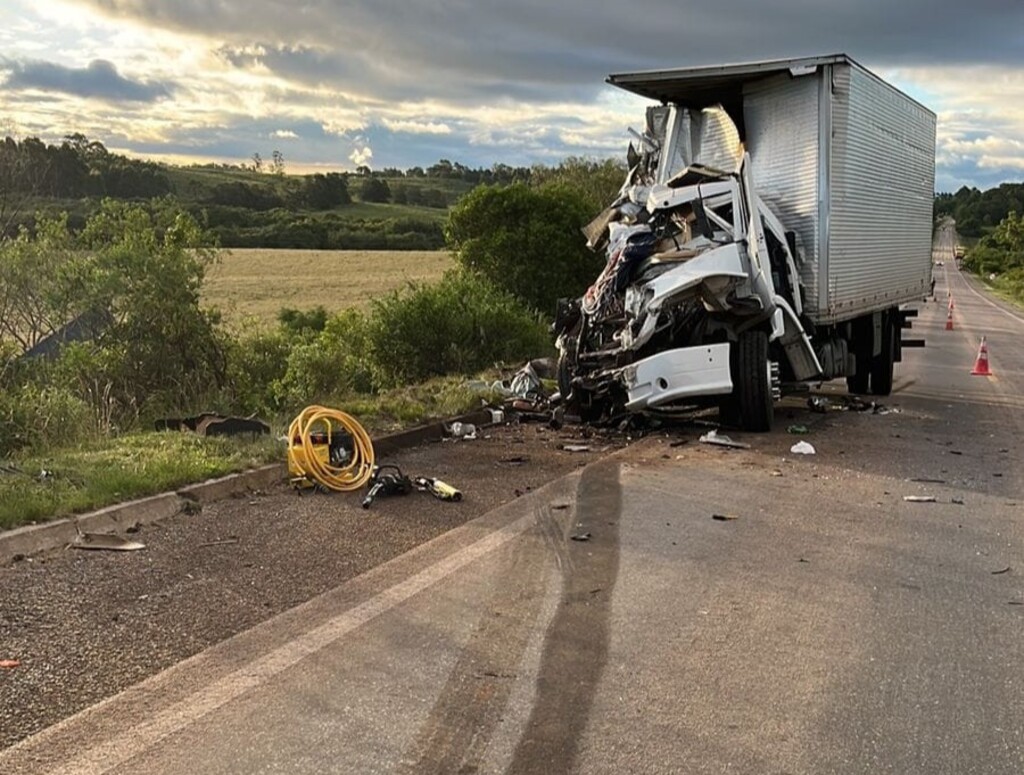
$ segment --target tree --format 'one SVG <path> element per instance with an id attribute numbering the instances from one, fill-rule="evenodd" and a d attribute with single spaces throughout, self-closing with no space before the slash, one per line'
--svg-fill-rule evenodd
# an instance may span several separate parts
<path id="1" fill-rule="evenodd" d="M 603 266 L 603 258 L 588 250 L 579 230 L 593 217 L 586 198 L 579 190 L 555 184 L 541 188 L 531 188 L 524 184 L 514 184 L 504 188 L 481 186 L 468 193 L 450 212 L 445 231 L 446 242 L 459 264 L 482 275 L 498 286 L 509 291 L 537 310 L 553 315 L 557 298 L 580 296 Z"/>
<path id="2" fill-rule="evenodd" d="M 304 178 L 299 194 L 300 198 L 308 207 L 318 210 L 326 210 L 338 206 L 352 203 L 348 189 L 346 176 L 338 173 L 316 173 Z"/>
<path id="3" fill-rule="evenodd" d="M 263 168 L 263 161 L 261 155 L 257 152 L 251 156 L 253 162 L 252 169 L 257 172 L 261 172 Z"/>
<path id="4" fill-rule="evenodd" d="M 360 189 L 360 198 L 363 202 L 378 203 L 385 203 L 389 201 L 391 193 L 387 181 L 379 177 L 374 176 L 370 176 L 363 179 Z"/>
<path id="5" fill-rule="evenodd" d="M 285 165 L 283 153 L 276 149 L 272 151 L 272 160 L 270 170 L 272 174 L 279 176 L 283 176 L 285 172 Z"/>

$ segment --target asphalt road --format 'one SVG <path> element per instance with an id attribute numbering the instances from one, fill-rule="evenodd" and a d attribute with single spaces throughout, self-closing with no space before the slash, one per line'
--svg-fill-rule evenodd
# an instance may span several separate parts
<path id="1" fill-rule="evenodd" d="M 905 352 L 893 394 L 878 411 L 812 413 L 792 398 L 778 411 L 779 431 L 745 438 L 749 451 L 651 438 L 574 472 L 210 649 L 0 754 L 3 773 L 501 773 L 1015 773 L 1024 771 L 1024 494 L 1020 472 L 1024 393 L 1024 316 L 979 295 L 955 269 L 949 233 L 937 242 L 936 300 L 925 303 L 915 328 L 929 346 Z M 986 337 L 993 377 L 971 376 L 981 336 Z M 789 449 L 797 439 L 813 443 L 816 456 L 795 456 Z M 945 330 L 949 294 L 954 300 L 953 331 Z M 789 423 L 808 426 L 806 437 L 786 434 Z M 841 390 L 825 390 L 839 404 Z"/>

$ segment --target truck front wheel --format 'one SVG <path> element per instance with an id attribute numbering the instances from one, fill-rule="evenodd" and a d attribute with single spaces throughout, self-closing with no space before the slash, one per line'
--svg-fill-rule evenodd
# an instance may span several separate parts
<path id="1" fill-rule="evenodd" d="M 768 358 L 768 339 L 764 330 L 743 331 L 731 349 L 731 369 L 734 386 L 734 396 L 740 428 L 753 432 L 766 432 L 771 430 L 774 416 L 771 373 Z"/>

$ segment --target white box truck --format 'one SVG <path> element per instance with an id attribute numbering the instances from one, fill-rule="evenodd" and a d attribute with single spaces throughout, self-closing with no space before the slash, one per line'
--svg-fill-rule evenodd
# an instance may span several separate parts
<path id="1" fill-rule="evenodd" d="M 903 306 L 926 298 L 930 290 L 934 184 L 935 114 L 843 54 L 747 64 L 615 74 L 607 82 L 653 100 L 642 132 L 631 130 L 627 178 L 615 201 L 584 230 L 591 246 L 608 254 L 605 269 L 582 298 L 561 301 L 556 318 L 560 390 L 568 405 L 589 420 L 624 412 L 661 412 L 716 402 L 726 422 L 753 431 L 769 430 L 775 402 L 782 394 L 835 378 L 845 378 L 850 392 L 889 395 L 903 346 L 923 343 L 902 338 L 916 311 Z"/>

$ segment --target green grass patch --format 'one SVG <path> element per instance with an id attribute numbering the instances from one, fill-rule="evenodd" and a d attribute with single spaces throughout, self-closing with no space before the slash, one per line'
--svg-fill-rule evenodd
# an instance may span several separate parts
<path id="1" fill-rule="evenodd" d="M 54 449 L 45 453 L 5 460 L 0 475 L 0 530 L 34 522 L 44 521 L 174 489 L 185 485 L 283 459 L 281 444 L 267 437 L 254 441 L 225 438 L 205 438 L 193 434 L 148 432 L 108 439 L 72 449 Z"/>
<path id="2" fill-rule="evenodd" d="M 20 455 L 0 461 L 0 530 L 50 520 L 172 490 L 187 485 L 272 462 L 285 462 L 285 446 L 278 440 L 292 416 L 279 418 L 271 435 L 254 441 L 226 438 L 205 438 L 194 434 L 171 432 L 142 432 L 98 441 L 71 448 L 52 448 L 43 453 Z M 373 436 L 473 411 L 501 397 L 485 388 L 499 376 L 491 371 L 481 379 L 469 381 L 462 377 L 445 377 L 372 395 L 357 394 L 324 403 L 353 415 Z"/>

